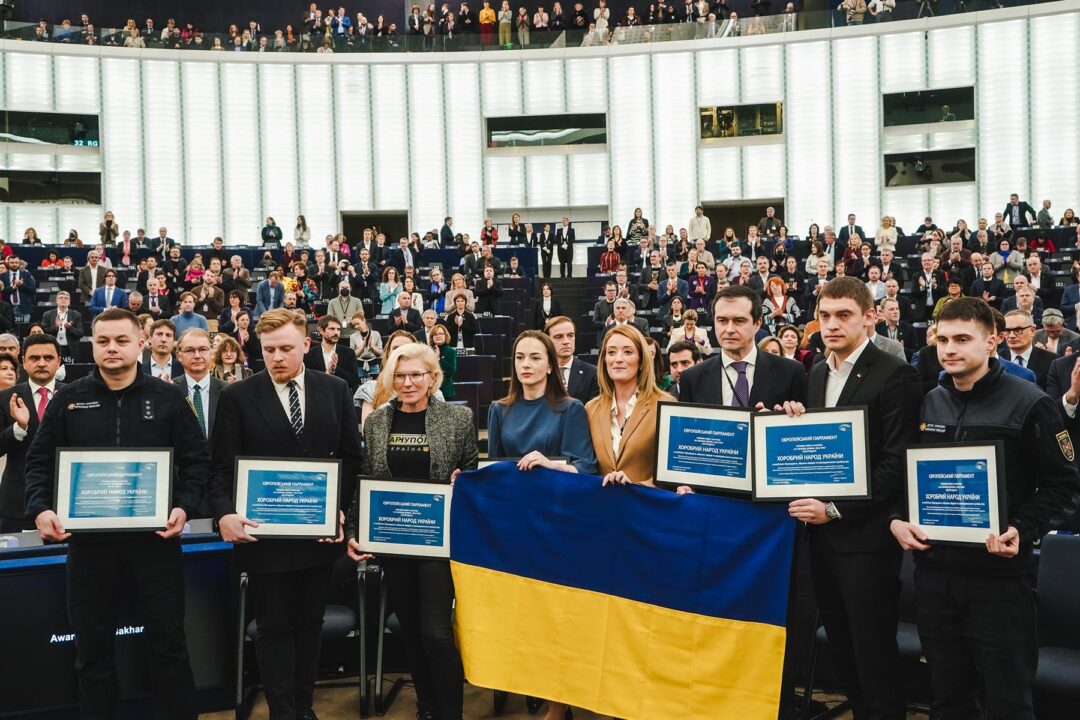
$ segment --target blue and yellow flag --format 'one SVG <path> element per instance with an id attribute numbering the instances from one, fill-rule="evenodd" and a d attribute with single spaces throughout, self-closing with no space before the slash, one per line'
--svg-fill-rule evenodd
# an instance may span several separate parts
<path id="1" fill-rule="evenodd" d="M 704 495 L 679 496 L 669 491 L 637 486 L 600 487 L 601 478 L 547 470 L 521 472 L 508 462 L 460 476 L 454 489 L 451 519 L 451 559 L 457 599 L 456 628 L 467 677 L 472 684 L 558 701 L 627 720 L 660 718 L 684 720 L 771 719 L 777 716 L 786 631 L 785 625 L 795 525 L 784 505 L 764 505 Z"/>

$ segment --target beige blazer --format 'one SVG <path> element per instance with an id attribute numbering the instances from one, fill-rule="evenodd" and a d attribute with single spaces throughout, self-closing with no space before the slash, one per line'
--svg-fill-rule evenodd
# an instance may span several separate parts
<path id="1" fill-rule="evenodd" d="M 586 413 L 588 418 L 591 438 L 597 458 L 600 476 L 604 476 L 613 471 L 619 470 L 627 474 L 634 483 L 653 485 L 657 447 L 656 429 L 657 421 L 657 401 L 645 404 L 638 404 L 624 427 L 618 457 L 614 455 L 611 434 L 611 419 L 610 404 L 604 402 L 603 397 L 595 397 L 586 406 Z M 666 393 L 661 393 L 659 400 L 675 402 L 676 398 Z"/>

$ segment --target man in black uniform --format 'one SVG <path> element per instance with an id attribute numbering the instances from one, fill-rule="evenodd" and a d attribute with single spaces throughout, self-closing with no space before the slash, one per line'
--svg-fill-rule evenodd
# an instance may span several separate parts
<path id="1" fill-rule="evenodd" d="M 342 460 L 339 503 L 342 509 L 352 500 L 361 463 L 361 441 L 351 391 L 341 378 L 304 367 L 304 356 L 310 346 L 305 316 L 294 311 L 280 309 L 265 311 L 256 327 L 267 369 L 222 391 L 214 429 L 210 502 L 223 539 L 236 544 L 237 562 L 251 575 L 256 627 L 255 651 L 272 720 L 313 720 L 312 705 L 331 567 L 344 552 L 343 535 L 323 540 L 255 539 L 246 530 L 259 525 L 237 513 L 234 491 L 235 457 L 246 456 Z"/>
<path id="2" fill-rule="evenodd" d="M 114 718 L 118 695 L 114 648 L 120 593 L 134 590 L 121 579 L 129 577 L 135 580 L 150 654 L 148 663 L 156 718 L 196 718 L 195 688 L 184 636 L 184 580 L 179 536 L 204 494 L 209 469 L 207 443 L 182 389 L 171 383 L 162 383 L 139 371 L 138 362 L 144 343 L 137 317 L 126 309 L 108 308 L 95 318 L 92 328 L 95 372 L 60 388 L 48 406 L 26 457 L 26 515 L 34 519 L 39 535 L 47 541 L 69 541 L 67 560 L 67 600 L 70 623 L 75 634 L 82 718 Z M 55 511 L 53 493 L 56 449 L 66 447 L 117 448 L 145 447 L 174 449 L 174 473 L 172 507 L 165 530 L 155 532 L 100 532 L 83 536 L 66 532 Z"/>
<path id="3" fill-rule="evenodd" d="M 918 526 L 904 520 L 902 508 L 895 508 L 890 528 L 902 548 L 914 551 L 919 635 L 930 672 L 933 697 L 932 714 L 943 720 L 978 717 L 1017 720 L 1034 719 L 1031 690 L 1038 659 L 1036 608 L 1030 573 L 1033 543 L 1068 520 L 1080 502 L 1080 479 L 1074 461 L 1074 450 L 1055 403 L 1035 385 L 1004 373 L 1000 361 L 993 357 L 997 341 L 992 311 L 982 299 L 964 298 L 945 305 L 937 321 L 937 353 L 946 374 L 922 402 L 920 425 L 923 443 L 1003 441 L 1008 525 L 1004 534 L 987 536 L 985 548 L 933 545 Z"/>

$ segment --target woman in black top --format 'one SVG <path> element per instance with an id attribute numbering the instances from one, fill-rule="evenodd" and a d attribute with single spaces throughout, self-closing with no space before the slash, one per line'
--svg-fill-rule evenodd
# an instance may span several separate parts
<path id="1" fill-rule="evenodd" d="M 445 315 L 445 324 L 451 336 L 450 343 L 453 347 L 469 349 L 474 348 L 474 340 L 478 327 L 476 316 L 465 308 L 466 300 L 464 295 L 459 294 L 454 296 L 454 309 Z"/>
<path id="2" fill-rule="evenodd" d="M 554 297 L 552 287 L 549 282 L 541 283 L 540 290 L 540 297 L 535 302 L 533 311 L 532 328 L 542 332 L 549 318 L 563 315 L 562 309 L 558 299 Z"/>
<path id="3" fill-rule="evenodd" d="M 378 382 L 396 393 L 396 398 L 370 415 L 364 426 L 365 452 L 364 473 L 376 477 L 450 484 L 462 470 L 476 469 L 478 454 L 472 413 L 468 408 L 439 401 L 434 396 L 443 378 L 434 350 L 420 343 L 409 343 L 393 351 Z M 417 697 L 418 719 L 462 720 L 464 675 L 461 658 L 455 643 L 452 622 L 454 590 L 449 563 L 446 559 L 382 558 L 390 601 L 400 622 Z M 355 539 L 349 539 L 349 556 L 356 561 L 373 559 Z M 355 499 L 351 515 L 355 518 L 357 504 Z"/>
<path id="4" fill-rule="evenodd" d="M 519 214 L 515 212 L 511 217 L 508 229 L 509 244 L 514 245 L 526 245 L 528 239 L 526 235 L 525 226 L 521 221 Z"/>

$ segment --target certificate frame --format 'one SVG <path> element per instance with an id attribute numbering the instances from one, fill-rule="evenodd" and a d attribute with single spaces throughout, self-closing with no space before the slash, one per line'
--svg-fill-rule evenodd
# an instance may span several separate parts
<path id="1" fill-rule="evenodd" d="M 1008 526 L 1006 495 L 1004 444 L 998 440 L 961 443 L 949 443 L 917 445 L 908 448 L 905 455 L 907 507 L 909 521 L 918 526 L 933 545 L 985 546 L 988 534 L 1001 535 Z M 969 524 L 924 524 L 923 505 L 924 494 L 919 488 L 919 464 L 929 462 L 955 463 L 964 462 L 986 463 L 986 482 L 977 489 L 986 491 L 985 523 L 974 524 L 969 520 Z M 964 506 L 967 511 L 974 510 L 969 506 Z"/>
<path id="2" fill-rule="evenodd" d="M 66 532 L 112 532 L 165 530 L 172 507 L 173 477 L 173 450 L 169 448 L 108 448 L 73 447 L 55 449 L 54 496 L 56 512 Z M 151 481 L 153 486 L 152 508 L 148 507 L 136 516 L 89 515 L 90 508 L 74 512 L 79 487 L 85 479 L 74 477 L 84 463 L 126 465 L 156 463 L 155 474 Z"/>
<path id="3" fill-rule="evenodd" d="M 256 538 L 293 539 L 311 539 L 336 538 L 339 531 L 340 484 L 343 461 L 334 459 L 297 459 L 281 457 L 247 456 L 237 456 L 234 463 L 235 490 L 234 495 L 236 512 L 243 517 L 259 522 L 259 527 L 245 527 L 247 534 Z M 326 500 L 322 507 L 322 512 L 314 514 L 311 522 L 282 522 L 265 519 L 267 510 L 251 510 L 252 473 L 302 473 L 312 475 L 326 474 Z M 311 478 L 317 482 L 319 478 Z"/>
<path id="4" fill-rule="evenodd" d="M 657 451 L 654 466 L 654 477 L 657 484 L 670 485 L 687 485 L 694 488 L 750 496 L 752 492 L 752 457 L 751 427 L 753 411 L 749 410 L 712 405 L 662 401 L 657 404 Z M 684 418 L 692 418 L 714 423 L 735 424 L 735 433 L 745 433 L 745 452 L 742 473 L 723 474 L 695 471 L 688 468 L 689 458 L 673 463 L 671 453 L 675 446 L 672 437 L 672 421 Z"/>
<path id="5" fill-rule="evenodd" d="M 789 501 L 806 498 L 814 498 L 827 502 L 837 500 L 866 500 L 871 498 L 870 471 L 870 452 L 868 422 L 868 409 L 865 405 L 835 408 L 819 408 L 807 410 L 801 415 L 792 418 L 781 412 L 757 413 L 752 416 L 753 501 Z M 771 455 L 767 438 L 773 428 L 814 429 L 823 425 L 836 425 L 838 432 L 851 432 L 852 456 L 850 460 L 851 481 L 777 483 L 770 482 Z M 846 472 L 847 468 L 831 470 L 824 468 L 820 472 L 825 475 Z"/>
<path id="6" fill-rule="evenodd" d="M 477 466 L 477 470 L 483 469 L 499 462 L 518 462 L 522 457 L 496 457 L 479 460 Z M 565 456 L 553 456 L 546 459 L 556 464 L 570 464 L 570 458 Z"/>
<path id="7" fill-rule="evenodd" d="M 403 479 L 391 479 L 360 476 L 358 480 L 359 503 L 357 540 L 364 551 L 375 555 L 419 559 L 450 558 L 450 510 L 453 492 L 453 485 Z M 384 527 L 373 530 L 373 518 L 380 500 L 376 493 L 391 493 L 395 502 L 405 501 L 422 503 L 430 499 L 430 507 L 418 507 L 414 510 L 405 512 L 415 512 L 428 516 L 419 518 L 409 517 L 403 519 L 435 520 L 430 526 L 437 529 L 432 533 L 404 532 L 405 527 L 419 527 L 412 524 L 402 525 L 401 540 L 410 537 L 421 539 L 427 534 L 432 542 L 404 542 L 385 538 L 394 536 L 393 528 Z M 415 495 L 415 498 L 403 498 L 402 495 Z M 441 509 L 434 506 L 441 503 Z"/>

